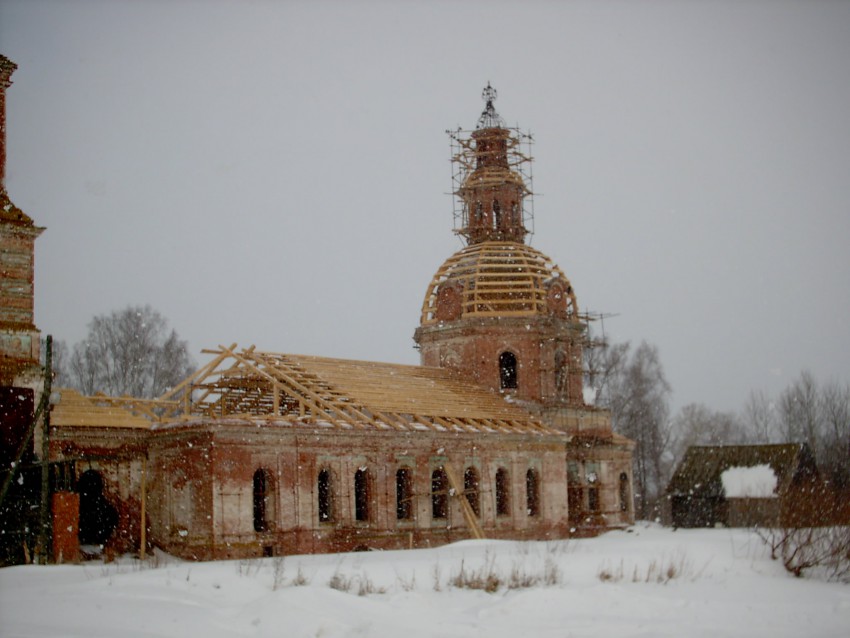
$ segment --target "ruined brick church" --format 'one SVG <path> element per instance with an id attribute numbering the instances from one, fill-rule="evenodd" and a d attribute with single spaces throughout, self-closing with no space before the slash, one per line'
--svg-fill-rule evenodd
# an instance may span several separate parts
<path id="1" fill-rule="evenodd" d="M 211 359 L 181 384 L 157 400 L 82 396 L 70 389 L 54 390 L 49 435 L 54 560 L 76 560 L 81 544 L 98 543 L 122 552 L 155 546 L 184 559 L 212 559 L 371 549 L 427 547 L 466 538 L 553 539 L 632 524 L 632 442 L 612 432 L 609 412 L 584 403 L 583 352 L 587 339 L 587 316 L 581 315 L 571 282 L 551 259 L 527 244 L 529 184 L 521 166 L 531 158 L 521 152 L 522 132 L 507 127 L 494 108 L 495 92 L 488 86 L 484 93 L 485 107 L 474 130 L 453 132 L 457 232 L 467 244 L 441 264 L 427 287 L 414 341 L 421 354 L 420 367 L 266 352 L 230 345 L 206 351 Z M 40 230 L 29 218 L 4 212 L 0 229 L 3 276 L 1 333 L 4 415 L 15 407 L 16 388 L 30 388 L 28 413 L 38 401 L 38 333 L 32 314 L 33 247 Z M 15 66 L 3 57 L 3 92 Z M 37 465 L 41 443 L 37 431 L 30 455 Z M 4 416 L 4 438 L 16 438 Z"/>

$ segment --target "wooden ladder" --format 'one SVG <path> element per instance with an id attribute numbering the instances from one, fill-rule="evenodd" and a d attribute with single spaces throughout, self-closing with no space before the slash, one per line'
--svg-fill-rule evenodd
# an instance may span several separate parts
<path id="1" fill-rule="evenodd" d="M 468 500 L 464 492 L 463 484 L 459 482 L 452 468 L 448 464 L 444 464 L 444 469 L 454 496 L 460 501 L 461 508 L 468 526 L 472 531 L 473 537 L 477 539 L 484 539 L 484 534 L 479 521 Z"/>

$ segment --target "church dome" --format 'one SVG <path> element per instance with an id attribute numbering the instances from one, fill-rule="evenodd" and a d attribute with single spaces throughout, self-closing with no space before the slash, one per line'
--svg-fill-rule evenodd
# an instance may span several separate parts
<path id="1" fill-rule="evenodd" d="M 565 319 L 574 319 L 578 311 L 573 289 L 562 271 L 551 259 L 539 251 L 522 243 L 507 241 L 487 241 L 466 246 L 447 259 L 437 271 L 427 289 L 421 313 L 421 325 L 426 326 L 468 318 L 553 316 Z"/>

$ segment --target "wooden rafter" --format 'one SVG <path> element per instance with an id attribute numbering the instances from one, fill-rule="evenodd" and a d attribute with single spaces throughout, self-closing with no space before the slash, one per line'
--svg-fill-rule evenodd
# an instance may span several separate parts
<path id="1" fill-rule="evenodd" d="M 258 352 L 253 348 L 241 350 L 222 347 L 214 353 L 219 367 L 214 370 L 207 367 L 207 378 L 196 378 L 194 387 L 203 391 L 194 401 L 193 413 L 213 416 L 239 413 L 258 416 L 278 416 L 288 413 L 294 417 L 309 417 L 321 419 L 336 427 L 406 431 L 427 430 L 449 432 L 524 432 L 553 433 L 537 420 L 497 395 L 458 378 L 448 371 L 424 367 Z M 297 414 L 291 410 L 296 404 L 300 406 Z"/>

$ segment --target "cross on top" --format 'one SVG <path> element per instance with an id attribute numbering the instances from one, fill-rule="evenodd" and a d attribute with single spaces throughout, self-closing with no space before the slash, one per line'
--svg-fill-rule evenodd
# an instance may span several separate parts
<path id="1" fill-rule="evenodd" d="M 488 107 L 492 107 L 492 103 L 497 97 L 497 91 L 489 83 L 482 92 L 482 98 L 486 103 Z"/>

